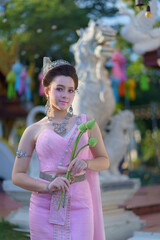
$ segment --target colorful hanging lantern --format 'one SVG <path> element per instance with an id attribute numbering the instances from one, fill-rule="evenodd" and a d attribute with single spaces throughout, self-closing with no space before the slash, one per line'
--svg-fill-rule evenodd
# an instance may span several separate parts
<path id="1" fill-rule="evenodd" d="M 119 83 L 120 85 L 119 79 L 112 76 L 110 76 L 111 84 L 112 87 L 115 100 L 116 103 L 118 103 L 119 99 Z"/>
<path id="2" fill-rule="evenodd" d="M 20 87 L 20 76 L 22 69 L 23 66 L 22 65 L 19 61 L 19 59 L 12 67 L 12 69 L 16 76 L 15 81 L 15 89 L 18 93 L 18 91 Z"/>
<path id="3" fill-rule="evenodd" d="M 149 84 L 147 76 L 144 74 L 141 75 L 140 83 L 140 87 L 142 91 L 148 91 L 149 89 Z"/>
<path id="4" fill-rule="evenodd" d="M 125 95 L 125 82 L 121 82 L 119 88 L 119 95 L 120 97 L 124 97 Z"/>
<path id="5" fill-rule="evenodd" d="M 135 100 L 136 96 L 135 87 L 136 89 L 136 83 L 134 79 L 133 78 L 129 78 L 128 81 L 127 80 L 125 85 L 126 87 L 126 97 L 132 101 Z"/>
<path id="6" fill-rule="evenodd" d="M 16 97 L 16 93 L 14 88 L 15 78 L 16 77 L 14 72 L 12 71 L 11 71 L 7 74 L 6 79 L 7 84 L 8 82 L 7 95 L 8 99 L 11 99 Z"/>
<path id="7" fill-rule="evenodd" d="M 112 73 L 113 77 L 114 77 L 118 78 L 120 82 L 122 82 L 126 81 L 127 77 L 126 79 L 126 71 L 125 69 L 126 59 L 122 54 L 121 52 L 117 51 L 115 51 L 112 56 L 112 60 L 114 64 L 112 68 Z"/>
<path id="8" fill-rule="evenodd" d="M 20 77 L 20 87 L 18 91 L 19 94 L 21 95 L 25 90 L 25 81 L 27 76 L 27 72 L 25 67 L 24 67 L 21 72 Z"/>
<path id="9" fill-rule="evenodd" d="M 32 80 L 30 76 L 28 75 L 27 74 L 25 81 L 25 93 L 26 99 L 28 102 L 31 101 L 31 96 L 32 98 L 31 91 L 31 82 Z"/>

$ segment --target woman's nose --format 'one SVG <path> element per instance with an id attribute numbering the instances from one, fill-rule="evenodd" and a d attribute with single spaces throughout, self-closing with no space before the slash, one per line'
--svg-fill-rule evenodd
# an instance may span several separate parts
<path id="1" fill-rule="evenodd" d="M 63 97 L 67 97 L 68 96 L 68 92 L 64 90 L 62 94 Z"/>

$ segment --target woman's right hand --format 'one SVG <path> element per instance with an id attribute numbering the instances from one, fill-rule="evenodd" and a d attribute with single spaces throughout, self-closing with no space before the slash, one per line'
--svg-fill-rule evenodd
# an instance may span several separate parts
<path id="1" fill-rule="evenodd" d="M 56 191 L 61 191 L 66 192 L 64 191 L 69 191 L 70 182 L 69 181 L 66 177 L 57 177 L 49 184 L 48 188 L 50 193 L 51 192 Z"/>

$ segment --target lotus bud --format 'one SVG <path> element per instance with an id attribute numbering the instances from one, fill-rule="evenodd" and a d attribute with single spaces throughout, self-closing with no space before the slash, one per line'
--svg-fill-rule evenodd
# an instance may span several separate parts
<path id="1" fill-rule="evenodd" d="M 95 124 L 95 120 L 91 120 L 85 123 L 86 128 L 90 130 L 94 128 Z"/>
<path id="2" fill-rule="evenodd" d="M 90 147 L 94 147 L 97 143 L 98 139 L 96 138 L 90 138 L 88 141 L 88 143 Z"/>
<path id="3" fill-rule="evenodd" d="M 85 123 L 81 123 L 83 124 L 80 124 L 78 128 L 80 132 L 86 132 L 87 130 L 86 125 L 85 127 Z"/>

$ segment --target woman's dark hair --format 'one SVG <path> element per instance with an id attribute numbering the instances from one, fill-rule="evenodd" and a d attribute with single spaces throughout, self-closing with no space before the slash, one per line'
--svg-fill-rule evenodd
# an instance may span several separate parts
<path id="1" fill-rule="evenodd" d="M 78 77 L 75 69 L 73 65 L 65 64 L 66 65 L 61 65 L 54 67 L 47 71 L 42 80 L 42 83 L 44 87 L 48 87 L 57 75 L 58 76 L 62 75 L 64 76 L 68 76 L 72 78 L 75 84 L 75 90 L 77 89 L 78 85 Z"/>

